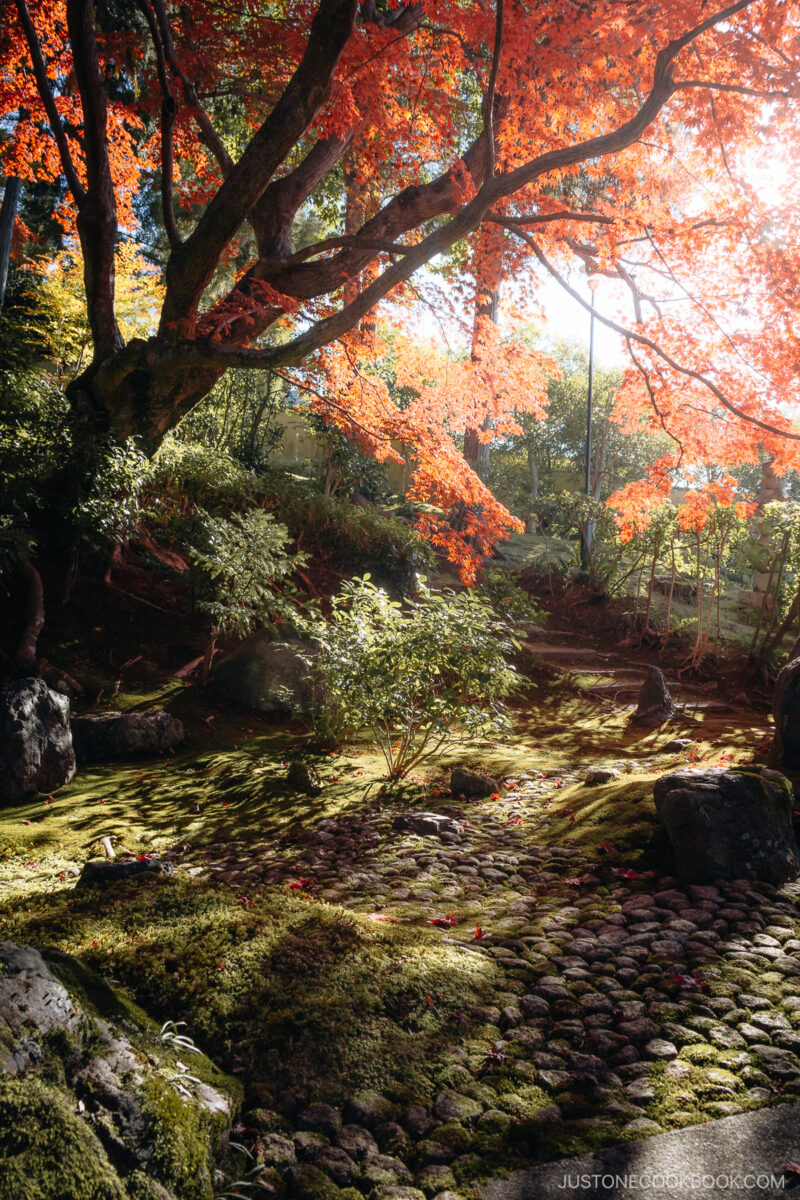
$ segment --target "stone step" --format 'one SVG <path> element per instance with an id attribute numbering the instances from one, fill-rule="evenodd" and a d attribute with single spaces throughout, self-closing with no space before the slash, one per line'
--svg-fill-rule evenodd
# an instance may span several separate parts
<path id="1" fill-rule="evenodd" d="M 799 1154 L 800 1102 L 791 1102 L 621 1144 L 584 1156 L 560 1160 L 473 1186 L 482 1200 L 562 1200 L 567 1196 L 575 1200 L 629 1200 L 640 1193 L 650 1200 L 675 1200 L 682 1195 L 697 1200 L 721 1200 L 725 1197 L 780 1197 L 794 1184 L 796 1176 L 781 1163 L 783 1159 L 798 1160 Z"/>

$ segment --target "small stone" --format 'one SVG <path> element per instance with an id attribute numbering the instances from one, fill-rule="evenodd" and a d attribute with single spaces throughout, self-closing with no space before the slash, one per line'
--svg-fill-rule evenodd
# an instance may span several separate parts
<path id="1" fill-rule="evenodd" d="M 662 1127 L 657 1123 L 647 1118 L 639 1117 L 623 1126 L 622 1133 L 639 1134 L 654 1134 L 662 1132 Z"/>
<path id="2" fill-rule="evenodd" d="M 523 1015 L 519 1008 L 510 1004 L 501 1011 L 500 1024 L 501 1029 L 508 1029 L 520 1025 L 523 1019 Z"/>
<path id="3" fill-rule="evenodd" d="M 445 1165 L 438 1165 L 434 1164 L 423 1168 L 417 1175 L 414 1181 L 415 1186 L 419 1187 L 429 1199 L 435 1197 L 442 1192 L 456 1187 L 456 1181 L 449 1167 Z"/>
<path id="4" fill-rule="evenodd" d="M 123 860 L 93 859 L 86 862 L 76 884 L 76 888 L 114 883 L 124 879 L 145 874 L 172 876 L 175 870 L 173 863 L 162 861 L 156 858 L 143 857 L 137 859 Z"/>
<path id="5" fill-rule="evenodd" d="M 371 1128 L 384 1121 L 394 1118 L 394 1105 L 379 1093 L 371 1092 L 362 1094 L 350 1101 L 347 1107 L 347 1119 L 353 1123 Z"/>
<path id="6" fill-rule="evenodd" d="M 424 1138 L 432 1127 L 433 1122 L 427 1110 L 419 1105 L 410 1105 L 403 1114 L 402 1121 L 408 1131 L 415 1137 L 419 1139 Z"/>
<path id="7" fill-rule="evenodd" d="M 626 1086 L 625 1092 L 629 1099 L 635 1103 L 640 1104 L 646 1104 L 652 1102 L 655 1098 L 655 1090 L 652 1084 L 646 1079 L 637 1079 Z"/>
<path id="8" fill-rule="evenodd" d="M 393 1121 L 379 1124 L 374 1130 L 374 1135 L 381 1152 L 401 1153 L 408 1148 L 408 1137 L 401 1125 Z"/>
<path id="9" fill-rule="evenodd" d="M 299 1114 L 297 1120 L 298 1128 L 302 1130 L 320 1133 L 329 1138 L 335 1138 L 342 1127 L 342 1119 L 337 1110 L 328 1105 L 321 1103 L 312 1105 Z"/>
<path id="10" fill-rule="evenodd" d="M 661 748 L 661 753 L 682 753 L 694 744 L 693 740 L 689 738 L 676 738 L 671 740 Z"/>
<path id="11" fill-rule="evenodd" d="M 290 766 L 286 776 L 286 784 L 294 790 L 309 795 L 315 795 L 322 791 L 322 784 L 317 774 L 305 763 L 295 761 Z"/>
<path id="12" fill-rule="evenodd" d="M 312 1161 L 329 1146 L 328 1138 L 316 1132 L 308 1131 L 301 1131 L 294 1134 L 293 1138 L 298 1157 L 305 1161 Z"/>
<path id="13" fill-rule="evenodd" d="M 468 1097 L 456 1092 L 449 1091 L 440 1093 L 437 1097 L 434 1107 L 434 1113 L 438 1120 L 447 1121 L 467 1122 L 479 1117 L 483 1110 L 483 1105 Z"/>
<path id="14" fill-rule="evenodd" d="M 500 783 L 492 777 L 486 776 L 465 769 L 457 768 L 452 771 L 450 781 L 450 789 L 453 797 L 478 798 L 487 797 L 500 792 Z"/>
<path id="15" fill-rule="evenodd" d="M 416 812 L 414 813 L 402 813 L 395 820 L 393 824 L 394 829 L 401 832 L 409 831 L 422 836 L 441 836 L 445 834 L 459 835 L 462 831 L 461 825 L 451 817 L 430 812 Z"/>
<path id="16" fill-rule="evenodd" d="M 600 767 L 597 766 L 589 768 L 584 777 L 584 784 L 589 787 L 602 785 L 613 781 L 620 778 L 620 772 L 614 768 Z"/>
<path id="17" fill-rule="evenodd" d="M 678 1050 L 674 1044 L 664 1039 L 656 1038 L 648 1042 L 643 1048 L 644 1057 L 657 1061 L 668 1061 L 678 1057 Z"/>
<path id="18" fill-rule="evenodd" d="M 370 1194 L 369 1200 L 426 1200 L 425 1194 L 415 1187 L 399 1185 L 401 1186 L 389 1185 L 374 1188 Z"/>
<path id="19" fill-rule="evenodd" d="M 350 1124 L 344 1126 L 337 1135 L 335 1141 L 336 1145 L 345 1152 L 353 1159 L 360 1161 L 368 1155 L 375 1155 L 380 1151 L 377 1143 L 370 1133 L 358 1125 Z"/>
<path id="20" fill-rule="evenodd" d="M 379 1154 L 367 1156 L 361 1164 L 360 1177 L 364 1184 L 377 1188 L 384 1187 L 411 1182 L 411 1173 L 402 1161 L 392 1156 Z"/>
<path id="21" fill-rule="evenodd" d="M 296 1160 L 296 1152 L 294 1144 L 287 1138 L 275 1133 L 268 1133 L 259 1138 L 259 1144 L 261 1156 L 266 1164 L 280 1170 L 285 1169 L 295 1164 Z"/>
<path id="22" fill-rule="evenodd" d="M 340 1187 L 347 1187 L 354 1183 L 359 1173 L 355 1162 L 341 1149 L 337 1147 L 330 1147 L 322 1152 L 315 1160 L 315 1165 L 322 1170 Z"/>
<path id="23" fill-rule="evenodd" d="M 339 1189 L 320 1169 L 308 1163 L 300 1163 L 290 1168 L 287 1177 L 287 1181 L 291 1189 L 291 1194 L 299 1200 L 336 1200 Z"/>

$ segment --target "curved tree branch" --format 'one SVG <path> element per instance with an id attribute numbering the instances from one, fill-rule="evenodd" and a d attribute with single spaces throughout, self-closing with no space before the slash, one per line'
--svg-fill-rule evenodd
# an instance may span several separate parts
<path id="1" fill-rule="evenodd" d="M 621 335 L 627 342 L 632 340 L 648 348 L 665 362 L 675 372 L 698 382 L 713 394 L 721 406 L 738 418 L 774 435 L 800 441 L 800 433 L 795 433 L 787 428 L 780 428 L 744 412 L 729 400 L 717 385 L 702 373 L 683 366 L 651 339 L 635 331 L 626 328 L 595 310 L 595 319 Z M 572 288 L 548 259 L 533 238 L 522 230 L 514 229 L 515 235 L 527 243 L 538 260 L 567 293 L 587 310 L 591 312 L 591 306 L 576 290 Z"/>

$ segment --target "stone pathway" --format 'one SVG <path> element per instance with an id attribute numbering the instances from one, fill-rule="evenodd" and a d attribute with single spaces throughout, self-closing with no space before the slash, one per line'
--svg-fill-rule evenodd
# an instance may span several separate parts
<path id="1" fill-rule="evenodd" d="M 455 1200 L 454 1181 L 480 1169 L 480 1136 L 465 1148 L 434 1135 L 457 1126 L 496 1142 L 506 1137 L 511 1161 L 553 1159 L 553 1145 L 608 1145 L 685 1128 L 800 1096 L 800 887 L 738 881 L 682 888 L 674 878 L 624 867 L 609 847 L 545 846 L 536 843 L 536 831 L 559 803 L 559 790 L 585 773 L 567 769 L 523 772 L 498 799 L 467 806 L 442 795 L 429 797 L 429 808 L 456 818 L 460 831 L 434 837 L 399 833 L 392 828 L 397 812 L 375 809 L 322 821 L 271 843 L 218 845 L 193 855 L 194 868 L 246 894 L 249 889 L 293 889 L 378 919 L 408 924 L 422 937 L 443 938 L 466 954 L 489 957 L 502 974 L 495 1004 L 470 1012 L 434 1106 L 390 1120 L 400 1131 L 396 1161 L 382 1185 L 369 1192 L 371 1200 Z M 333 1178 L 324 1151 L 348 1149 L 318 1130 L 324 1141 L 302 1147 L 307 1160 Z M 486 1200 L 550 1194 L 542 1191 L 487 1191 Z M 478 1037 L 496 1061 L 497 1071 L 486 1072 L 486 1049 L 476 1050 Z M 310 1121 L 300 1113 L 298 1137 Z M 787 1140 L 786 1158 L 800 1154 Z"/>

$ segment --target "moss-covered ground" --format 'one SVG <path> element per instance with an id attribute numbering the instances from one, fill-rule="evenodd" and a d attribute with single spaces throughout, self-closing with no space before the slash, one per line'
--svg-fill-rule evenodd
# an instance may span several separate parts
<path id="1" fill-rule="evenodd" d="M 653 733 L 629 727 L 627 710 L 590 692 L 601 676 L 584 671 L 567 675 L 543 666 L 515 714 L 513 737 L 452 748 L 394 792 L 386 791 L 383 762 L 366 740 L 326 755 L 314 754 L 304 729 L 223 708 L 197 686 L 150 677 L 133 690 L 121 686 L 114 707 L 166 706 L 184 721 L 188 734 L 185 748 L 150 761 L 85 768 L 67 788 L 0 811 L 0 880 L 4 937 L 66 951 L 99 972 L 158 1020 L 181 1020 L 214 1061 L 244 1082 L 247 1111 L 267 1112 L 266 1127 L 287 1129 L 294 1108 L 318 1099 L 343 1106 L 356 1095 L 378 1092 L 394 1105 L 430 1104 L 448 1086 L 499 1113 L 496 1124 L 444 1123 L 430 1136 L 453 1143 L 464 1196 L 470 1177 L 505 1170 L 522 1154 L 552 1157 L 623 1137 L 623 1115 L 604 1114 L 604 1083 L 576 1077 L 558 1099 L 563 1121 L 545 1120 L 552 1096 L 526 1061 L 524 1041 L 494 1058 L 499 1029 L 493 1011 L 512 1003 L 526 984 L 523 971 L 517 979 L 499 935 L 522 885 L 504 880 L 477 895 L 437 885 L 435 860 L 429 863 L 426 896 L 392 899 L 388 890 L 368 881 L 359 894 L 357 873 L 391 855 L 397 839 L 384 818 L 409 805 L 430 810 L 454 806 L 447 792 L 450 766 L 460 764 L 486 770 L 509 784 L 496 798 L 458 803 L 459 817 L 491 846 L 493 830 L 513 830 L 519 849 L 566 850 L 603 863 L 580 920 L 614 914 L 619 880 L 672 873 L 655 815 L 651 789 L 656 776 L 687 761 L 725 765 L 762 761 L 768 720 L 744 706 L 722 712 L 687 708 L 674 723 Z M 683 1075 L 651 1064 L 654 1098 L 646 1114 L 666 1129 L 721 1115 L 732 1096 L 742 1109 L 759 1101 L 743 1094 L 742 1074 L 730 1072 L 732 1051 L 690 1032 L 690 1018 L 712 998 L 755 987 L 751 968 L 722 958 L 710 965 L 703 993 L 653 977 L 688 1037 L 680 1052 Z M 312 887 L 302 876 L 309 833 L 327 818 L 377 820 L 369 854 L 354 859 L 341 889 Z M 169 855 L 179 866 L 174 877 L 143 877 L 102 890 L 75 889 L 79 869 L 112 836 L 120 853 Z M 537 895 L 549 916 L 531 916 L 518 936 L 530 944 L 553 936 L 550 917 L 576 924 L 580 889 L 565 859 Z M 468 952 L 463 932 L 449 939 L 433 919 L 452 908 L 469 928 L 498 934 L 495 953 Z M 284 780 L 289 760 L 303 757 L 317 768 L 325 787 L 313 798 L 288 791 Z M 762 970 L 757 986 L 778 1006 L 792 990 L 792 978 Z M 599 787 L 586 787 L 578 772 L 597 763 L 614 763 L 620 777 Z M 297 877 L 277 880 L 261 867 L 283 859 Z M 664 754 L 663 746 L 678 736 L 694 739 L 689 752 Z M 533 791 L 517 784 L 530 777 L 541 781 Z"/>

